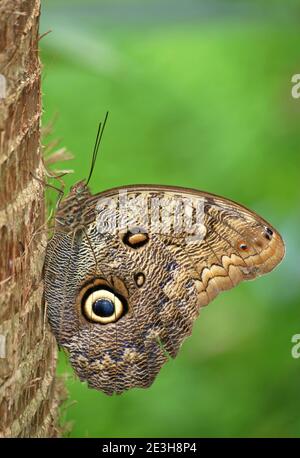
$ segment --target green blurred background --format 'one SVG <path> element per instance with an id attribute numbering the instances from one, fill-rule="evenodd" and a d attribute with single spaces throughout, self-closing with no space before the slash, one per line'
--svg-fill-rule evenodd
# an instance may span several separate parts
<path id="1" fill-rule="evenodd" d="M 52 138 L 61 138 L 61 143 L 75 154 L 75 160 L 60 166 L 74 168 L 75 173 L 64 178 L 68 187 L 88 174 L 97 126 L 107 110 L 111 112 L 91 184 L 93 192 L 129 183 L 157 183 L 193 187 L 219 194 L 240 202 L 261 214 L 280 230 L 286 242 L 287 254 L 281 265 L 268 276 L 243 284 L 221 295 L 202 312 L 194 327 L 193 335 L 184 344 L 178 357 L 165 365 L 150 390 L 134 389 L 120 396 L 108 397 L 100 392 L 90 390 L 73 376 L 65 356 L 60 354 L 59 373 L 68 373 L 67 386 L 71 396 L 62 410 L 62 422 L 72 422 L 71 437 L 105 437 L 300 436 L 300 360 L 291 357 L 292 335 L 300 333 L 299 248 L 300 200 L 299 178 L 300 155 L 300 100 L 291 97 L 291 76 L 300 72 L 299 43 L 300 2 L 219 1 L 173 0 L 147 1 L 129 0 L 91 1 L 43 0 L 41 34 L 51 28 L 52 33 L 42 39 L 44 125 L 58 113 Z"/>

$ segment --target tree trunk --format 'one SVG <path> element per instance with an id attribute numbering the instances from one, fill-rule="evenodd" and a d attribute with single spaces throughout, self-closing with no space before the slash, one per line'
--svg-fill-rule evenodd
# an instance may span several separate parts
<path id="1" fill-rule="evenodd" d="M 0 238 L 0 437 L 54 437 L 58 435 L 57 423 L 58 419 L 59 391 L 55 377 L 56 357 L 56 346 L 53 338 L 44 322 L 44 313 L 42 271 L 46 241 L 44 185 L 34 177 L 44 178 L 40 141 L 41 95 L 40 84 L 41 67 L 38 55 L 40 0 L 1 0 L 0 9 Z"/>

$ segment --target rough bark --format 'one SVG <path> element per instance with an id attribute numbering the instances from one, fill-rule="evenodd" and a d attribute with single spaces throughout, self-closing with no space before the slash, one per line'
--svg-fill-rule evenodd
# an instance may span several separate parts
<path id="1" fill-rule="evenodd" d="M 0 9 L 0 207 L 0 437 L 53 437 L 58 435 L 57 421 L 59 400 L 57 383 L 55 379 L 56 349 L 54 340 L 44 322 L 44 313 L 42 271 L 46 241 L 44 185 L 30 174 L 43 179 L 43 166 L 41 157 L 40 134 L 41 102 L 41 69 L 38 52 L 38 31 L 40 8 L 40 0 L 1 0 Z"/>

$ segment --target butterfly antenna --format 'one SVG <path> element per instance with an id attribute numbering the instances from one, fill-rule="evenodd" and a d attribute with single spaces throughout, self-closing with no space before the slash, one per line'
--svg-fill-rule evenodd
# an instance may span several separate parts
<path id="1" fill-rule="evenodd" d="M 90 171 L 88 178 L 86 182 L 87 186 L 91 178 L 93 172 L 97 157 L 101 141 L 105 127 L 108 116 L 108 112 L 106 112 L 105 118 L 103 124 L 101 121 L 99 124 L 98 128 L 94 147 L 93 151 L 92 160 Z"/>
<path id="2" fill-rule="evenodd" d="M 87 186 L 89 182 L 92 175 L 95 164 L 96 158 L 96 153 L 99 148 L 99 139 L 101 130 L 102 122 L 100 122 L 98 128 L 93 152 L 92 157 L 92 159 L 90 171 L 86 184 Z"/>

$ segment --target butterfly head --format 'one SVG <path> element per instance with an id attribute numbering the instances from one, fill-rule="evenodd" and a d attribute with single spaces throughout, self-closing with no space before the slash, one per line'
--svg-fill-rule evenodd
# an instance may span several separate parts
<path id="1" fill-rule="evenodd" d="M 55 219 L 57 226 L 66 228 L 69 231 L 73 231 L 77 227 L 84 224 L 83 214 L 85 210 L 87 202 L 91 196 L 91 193 L 89 189 L 84 180 L 82 180 L 74 184 L 70 189 L 70 193 L 60 201 L 55 217 Z"/>
<path id="2" fill-rule="evenodd" d="M 81 180 L 73 185 L 70 189 L 70 195 L 75 196 L 78 198 L 80 198 L 83 196 L 90 196 L 90 191 L 87 185 L 85 180 Z"/>

